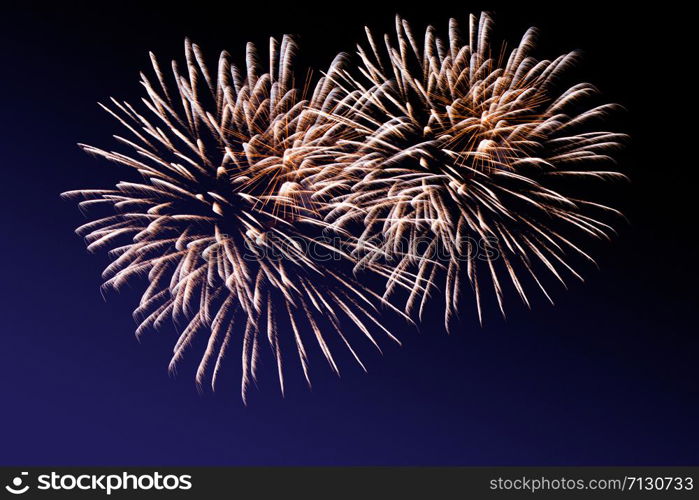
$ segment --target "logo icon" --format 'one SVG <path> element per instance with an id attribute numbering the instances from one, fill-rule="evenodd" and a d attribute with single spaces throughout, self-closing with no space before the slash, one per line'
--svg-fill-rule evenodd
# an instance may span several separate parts
<path id="1" fill-rule="evenodd" d="M 22 486 L 23 480 L 23 476 L 27 476 L 29 472 L 21 472 L 21 475 L 13 478 L 11 485 L 6 485 L 5 487 L 7 491 L 13 494 L 19 495 L 25 493 L 29 489 L 29 485 Z"/>

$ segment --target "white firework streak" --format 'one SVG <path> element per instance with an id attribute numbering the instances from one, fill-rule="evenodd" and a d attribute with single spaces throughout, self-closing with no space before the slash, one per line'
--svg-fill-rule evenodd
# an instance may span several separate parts
<path id="1" fill-rule="evenodd" d="M 215 75 L 209 72 L 198 46 L 185 41 L 186 65 L 182 71 L 172 62 L 173 86 L 151 53 L 155 79 L 141 75 L 146 94 L 144 111 L 113 99 L 106 109 L 130 134 L 114 137 L 131 151 L 125 153 L 81 145 L 88 152 L 138 171 L 141 182 L 119 182 L 114 189 L 87 189 L 63 193 L 67 198 L 78 199 L 80 207 L 110 212 L 76 229 L 87 241 L 89 250 L 108 249 L 112 261 L 103 274 L 106 288 L 118 289 L 137 275 L 147 275 L 148 285 L 134 314 L 139 321 L 137 336 L 170 320 L 181 326 L 170 367 L 173 371 L 197 334 L 208 333 L 208 342 L 195 377 L 199 386 L 209 378 L 214 388 L 223 360 L 237 341 L 242 345 L 241 395 L 244 401 L 251 380 L 255 380 L 261 342 L 267 342 L 276 361 L 280 386 L 284 393 L 283 348 L 279 337 L 288 332 L 309 386 L 308 342 L 316 342 L 333 371 L 340 374 L 321 321 L 365 368 L 340 323 L 344 317 L 375 346 L 379 345 L 372 332 L 376 330 L 399 342 L 376 318 L 377 306 L 385 300 L 353 279 L 320 264 L 308 255 L 308 244 L 318 244 L 340 259 L 351 258 L 345 251 L 314 237 L 327 225 L 317 215 L 317 203 L 306 179 L 332 167 L 332 158 L 326 151 L 346 128 L 327 118 L 337 90 L 331 79 L 321 77 L 309 98 L 294 87 L 293 58 L 297 45 L 286 35 L 280 43 L 271 38 L 268 69 L 263 73 L 255 46 L 248 44 L 244 71 L 231 64 L 227 53 L 221 53 Z M 341 56 L 331 64 L 331 75 L 341 68 Z M 388 275 L 380 265 L 369 265 L 369 270 Z"/>
<path id="2" fill-rule="evenodd" d="M 523 301 L 529 305 L 522 273 L 551 300 L 538 269 L 545 269 L 565 285 L 566 273 L 582 279 L 569 262 L 574 254 L 593 260 L 574 239 L 584 234 L 596 238 L 609 238 L 614 229 L 603 220 L 619 211 L 572 194 L 584 178 L 605 180 L 625 177 L 606 166 L 614 162 L 610 153 L 620 148 L 627 136 L 596 128 L 618 105 L 587 105 L 597 89 L 584 82 L 557 93 L 563 73 L 576 61 L 577 53 L 567 53 L 553 60 L 538 60 L 531 55 L 537 31 L 530 29 L 506 58 L 504 50 L 493 55 L 490 37 L 493 19 L 486 13 L 477 18 L 471 14 L 465 41 L 456 20 L 450 20 L 447 40 L 441 40 L 429 26 L 422 39 L 414 35 L 407 21 L 396 17 L 396 38 L 377 39 L 367 27 L 368 46 L 358 46 L 360 76 L 341 67 L 329 76 L 342 91 L 339 105 L 323 115 L 355 132 L 351 140 L 341 140 L 335 152 L 336 162 L 346 164 L 315 177 L 316 190 L 326 193 L 325 220 L 338 228 L 357 231 L 359 243 L 354 252 L 360 266 L 382 262 L 391 262 L 397 274 L 388 281 L 384 297 L 390 297 L 409 269 L 417 276 L 403 307 L 408 314 L 418 308 L 420 317 L 429 296 L 438 289 L 444 292 L 446 328 L 458 306 L 463 285 L 472 287 L 480 323 L 484 286 L 492 287 L 503 315 L 503 280 L 510 281 Z"/>

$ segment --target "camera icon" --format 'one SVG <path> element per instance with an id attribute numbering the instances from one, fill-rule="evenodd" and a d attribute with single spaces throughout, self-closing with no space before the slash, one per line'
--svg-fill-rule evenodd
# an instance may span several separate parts
<path id="1" fill-rule="evenodd" d="M 5 487 L 7 491 L 13 494 L 19 495 L 24 493 L 28 491 L 29 485 L 22 487 L 23 481 L 23 476 L 27 476 L 29 472 L 21 472 L 19 476 L 14 477 L 11 482 L 11 485 L 6 485 Z"/>

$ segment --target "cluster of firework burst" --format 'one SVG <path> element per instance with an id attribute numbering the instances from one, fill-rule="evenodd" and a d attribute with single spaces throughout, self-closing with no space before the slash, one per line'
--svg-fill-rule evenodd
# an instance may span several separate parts
<path id="1" fill-rule="evenodd" d="M 440 38 L 431 26 L 420 37 L 399 17 L 394 35 L 378 39 L 369 31 L 355 58 L 339 55 L 317 83 L 295 86 L 295 42 L 289 37 L 270 41 L 267 63 L 249 43 L 244 67 L 234 66 L 224 51 L 215 66 L 207 67 L 199 47 L 186 41 L 184 67 L 174 62 L 167 72 L 152 54 L 153 76 L 141 75 L 146 96 L 140 109 L 114 99 L 104 108 L 120 122 L 127 134 L 115 137 L 124 147 L 113 151 L 82 145 L 86 151 L 138 171 L 141 180 L 119 183 L 113 188 L 65 192 L 96 216 L 76 231 L 87 239 L 89 250 L 108 249 L 112 262 L 104 271 L 105 287 L 117 289 L 136 276 L 146 276 L 148 285 L 134 314 L 140 322 L 137 334 L 173 321 L 180 333 L 172 359 L 172 370 L 196 337 L 205 334 L 207 342 L 195 379 L 215 385 L 223 359 L 235 349 L 242 350 L 242 396 L 256 377 L 261 354 L 271 349 L 283 393 L 285 363 L 299 363 L 307 380 L 309 350 L 319 348 L 334 372 L 339 372 L 334 345 L 344 345 L 363 368 L 355 343 L 360 336 L 379 348 L 378 333 L 399 340 L 381 324 L 386 312 L 417 321 L 431 297 L 442 297 L 447 329 L 465 291 L 474 297 L 479 321 L 483 293 L 494 293 L 501 310 L 506 280 L 528 305 L 527 288 L 532 284 L 550 298 L 541 274 L 548 273 L 562 282 L 570 275 L 579 277 L 569 260 L 577 255 L 591 259 L 576 241 L 582 235 L 605 239 L 613 230 L 604 220 L 614 209 L 580 198 L 578 178 L 608 179 L 622 174 L 604 169 L 625 136 L 597 129 L 614 105 L 586 106 L 596 89 L 586 82 L 560 89 L 561 76 L 577 57 L 573 52 L 548 61 L 531 56 L 536 31 L 530 29 L 511 52 L 492 52 L 490 15 L 470 16 L 466 31 L 450 20 L 447 38 Z M 324 259 L 308 249 L 323 249 Z"/>

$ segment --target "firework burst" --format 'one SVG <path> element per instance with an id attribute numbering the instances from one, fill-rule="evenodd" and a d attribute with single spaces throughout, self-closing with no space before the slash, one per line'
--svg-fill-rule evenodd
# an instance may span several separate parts
<path id="1" fill-rule="evenodd" d="M 407 22 L 397 17 L 395 36 L 378 39 L 367 29 L 367 44 L 358 48 L 359 66 L 352 70 L 340 55 L 314 86 L 308 77 L 302 90 L 296 88 L 293 63 L 296 46 L 290 37 L 270 41 L 268 64 L 249 43 L 243 70 L 231 64 L 228 53 L 221 53 L 215 73 L 208 70 L 199 48 L 187 41 L 182 71 L 174 61 L 168 77 L 152 54 L 154 77 L 142 76 L 144 110 L 113 99 L 107 109 L 129 133 L 116 137 L 127 153 L 82 145 L 86 151 L 137 171 L 140 180 L 119 182 L 114 188 L 65 192 L 94 218 L 77 230 L 92 250 L 107 249 L 112 260 L 104 272 L 105 286 L 116 290 L 137 276 L 146 276 L 148 285 L 135 312 L 139 334 L 173 320 L 180 333 L 170 366 L 173 370 L 196 338 L 207 339 L 196 375 L 197 384 L 216 383 L 224 357 L 240 345 L 242 398 L 256 375 L 263 343 L 272 349 L 282 393 L 286 360 L 295 357 L 310 385 L 308 357 L 311 345 L 320 350 L 334 372 L 339 373 L 333 345 L 344 345 L 363 368 L 353 337 L 360 336 L 379 348 L 374 330 L 398 341 L 378 320 L 378 307 L 384 305 L 408 319 L 415 309 L 419 317 L 435 292 L 444 294 L 444 322 L 448 329 L 465 289 L 472 288 L 478 319 L 482 321 L 482 295 L 491 289 L 504 315 L 504 283 L 509 282 L 528 306 L 528 289 L 534 285 L 551 301 L 545 285 L 549 275 L 564 284 L 571 275 L 583 279 L 574 267 L 580 257 L 594 262 L 581 241 L 585 238 L 608 238 L 614 231 L 608 219 L 619 212 L 585 195 L 586 179 L 598 181 L 625 177 L 609 166 L 626 136 L 599 129 L 616 104 L 594 105 L 597 93 L 592 84 L 563 85 L 565 74 L 578 58 L 574 52 L 546 61 L 532 56 L 536 32 L 531 28 L 512 51 L 493 50 L 490 15 L 471 16 L 465 33 L 453 19 L 444 40 L 429 26 L 422 37 L 415 36 Z M 330 262 L 337 260 L 380 277 L 386 284 L 379 295 Z M 351 324 L 358 334 L 350 337 L 341 323 Z M 406 293 L 400 309 L 390 303 Z"/>
<path id="2" fill-rule="evenodd" d="M 139 322 L 137 336 L 172 319 L 180 331 L 170 366 L 173 370 L 198 333 L 209 338 L 195 378 L 200 385 L 209 377 L 213 388 L 224 357 L 237 342 L 242 348 L 242 397 L 255 375 L 262 342 L 270 345 L 276 363 L 282 393 L 284 389 L 282 336 L 286 333 L 308 381 L 308 342 L 315 342 L 334 371 L 340 373 L 327 339 L 327 329 L 362 363 L 339 323 L 343 316 L 377 347 L 370 325 L 396 340 L 375 318 L 376 304 L 383 299 L 342 274 L 316 262 L 309 251 L 311 244 L 343 259 L 348 255 L 318 237 L 325 227 L 307 179 L 332 163 L 326 152 L 343 128 L 322 116 L 332 113 L 334 87 L 329 79 L 321 78 L 309 97 L 295 88 L 292 62 L 296 46 L 290 37 L 270 41 L 268 69 L 262 70 L 255 47 L 249 43 L 244 71 L 231 64 L 227 53 L 221 53 L 214 75 L 206 66 L 198 46 L 185 42 L 186 64 L 182 71 L 174 61 L 169 79 L 151 53 L 154 78 L 141 75 L 146 94 L 144 111 L 114 99 L 104 108 L 120 122 L 129 135 L 114 137 L 127 149 L 125 153 L 81 145 L 88 152 L 138 171 L 140 182 L 119 182 L 114 189 L 78 190 L 63 195 L 79 200 L 80 207 L 100 214 L 76 231 L 86 239 L 90 250 L 108 249 L 112 262 L 104 271 L 105 287 L 117 289 L 137 275 L 146 275 L 148 285 L 134 314 Z M 332 63 L 330 74 L 343 63 L 340 57 Z"/>
<path id="3" fill-rule="evenodd" d="M 624 176 L 605 167 L 614 161 L 610 154 L 621 146 L 625 135 L 599 130 L 599 124 L 617 105 L 588 105 L 597 90 L 585 82 L 560 90 L 561 80 L 578 55 L 567 53 L 553 60 L 538 60 L 531 55 L 537 31 L 529 29 L 515 49 L 496 53 L 491 42 L 492 18 L 486 13 L 477 18 L 471 15 L 465 36 L 454 19 L 450 21 L 447 39 L 441 39 L 430 26 L 422 37 L 415 36 L 407 22 L 397 17 L 395 37 L 376 38 L 368 28 L 366 46 L 358 45 L 359 72 L 340 70 L 332 76 L 343 93 L 332 119 L 353 131 L 353 138 L 339 142 L 335 155 L 344 168 L 328 170 L 326 177 L 317 177 L 317 189 L 329 194 L 324 214 L 326 222 L 359 235 L 354 255 L 358 266 L 391 261 L 396 279 L 389 279 L 384 297 L 393 294 L 402 272 L 410 270 L 417 276 L 404 304 L 407 313 L 417 308 L 421 314 L 429 296 L 437 290 L 444 293 L 447 329 L 465 285 L 473 289 L 478 316 L 482 322 L 481 295 L 491 287 L 503 312 L 503 281 L 510 281 L 523 301 L 528 304 L 525 277 L 551 300 L 541 277 L 543 269 L 564 283 L 567 274 L 581 278 L 570 261 L 574 254 L 592 260 L 576 241 L 582 235 L 606 239 L 613 230 L 605 218 L 616 211 L 576 193 L 586 178 L 600 180 Z"/>

